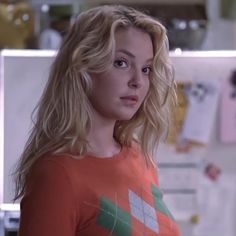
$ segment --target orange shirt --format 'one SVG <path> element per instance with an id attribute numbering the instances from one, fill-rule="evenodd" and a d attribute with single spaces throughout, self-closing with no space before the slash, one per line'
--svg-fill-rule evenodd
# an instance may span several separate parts
<path id="1" fill-rule="evenodd" d="M 140 151 L 136 148 L 123 147 L 120 153 L 110 158 L 100 158 L 91 156 L 87 156 L 81 160 L 78 160 L 68 156 L 49 156 L 40 158 L 33 167 L 28 184 L 27 192 L 21 202 L 21 219 L 20 223 L 19 236 L 106 236 L 110 235 L 119 236 L 180 236 L 179 229 L 173 217 L 162 200 L 162 194 L 158 187 L 158 181 L 155 168 L 146 166 L 144 159 Z"/>

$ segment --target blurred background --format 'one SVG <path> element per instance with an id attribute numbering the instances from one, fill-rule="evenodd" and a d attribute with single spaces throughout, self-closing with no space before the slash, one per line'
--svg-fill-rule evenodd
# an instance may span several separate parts
<path id="1" fill-rule="evenodd" d="M 179 47 L 183 49 L 198 50 L 209 50 L 232 49 L 236 48 L 235 41 L 235 21 L 236 17 L 235 0 L 154 0 L 120 0 L 116 1 L 108 0 L 47 0 L 33 0 L 29 1 L 23 0 L 0 0 L 0 48 L 35 49 L 52 47 L 55 48 L 60 41 L 59 37 L 63 37 L 73 15 L 96 5 L 118 3 L 135 7 L 144 11 L 159 19 L 167 27 L 169 36 L 171 49 Z M 52 43 L 48 46 L 45 41 L 47 37 L 51 37 Z"/>
<path id="2" fill-rule="evenodd" d="M 60 43 L 60 39 L 65 33 L 72 16 L 95 5 L 119 3 L 135 7 L 144 11 L 159 19 L 167 28 L 169 36 L 171 49 L 179 47 L 183 49 L 196 50 L 209 50 L 232 49 L 236 48 L 235 41 L 235 25 L 236 13 L 235 0 L 145 0 L 120 0 L 116 1 L 108 0 L 36 0 L 0 0 L 0 48 L 35 49 L 53 47 Z M 49 45 L 45 42 L 50 38 L 53 42 Z"/>
<path id="3" fill-rule="evenodd" d="M 106 4 L 122 4 L 134 7 L 147 13 L 158 19 L 166 26 L 169 39 L 170 53 L 175 69 L 175 75 L 177 83 L 178 107 L 173 111 L 177 128 L 173 128 L 166 143 L 161 144 L 156 154 L 159 169 L 160 181 L 160 187 L 164 194 L 164 198 L 180 226 L 183 236 L 236 236 L 236 226 L 234 222 L 236 217 L 236 42 L 236 0 L 30 0 L 0 0 L 0 236 L 17 235 L 20 214 L 18 203 L 12 204 L 14 185 L 11 174 L 22 151 L 31 126 L 31 113 L 41 94 L 48 77 L 50 66 L 74 16 L 94 6 Z"/>

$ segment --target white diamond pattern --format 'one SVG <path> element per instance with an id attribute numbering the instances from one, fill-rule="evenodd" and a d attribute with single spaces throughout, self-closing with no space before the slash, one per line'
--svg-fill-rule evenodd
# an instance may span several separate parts
<path id="1" fill-rule="evenodd" d="M 131 208 L 131 215 L 140 221 L 147 227 L 154 231 L 155 232 L 159 233 L 159 225 L 156 214 L 156 210 L 135 193 L 133 191 L 129 190 L 129 201 Z"/>

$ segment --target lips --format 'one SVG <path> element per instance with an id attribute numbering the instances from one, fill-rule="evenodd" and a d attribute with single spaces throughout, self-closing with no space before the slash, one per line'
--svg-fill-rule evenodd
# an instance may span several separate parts
<path id="1" fill-rule="evenodd" d="M 135 108 L 138 103 L 138 99 L 139 100 L 138 96 L 132 95 L 130 96 L 125 96 L 121 97 L 121 100 L 123 104 L 124 105 L 128 107 L 134 107 L 135 105 Z"/>
<path id="2" fill-rule="evenodd" d="M 120 98 L 123 100 L 132 101 L 133 102 L 137 102 L 138 100 L 138 96 L 133 95 L 131 96 L 125 96 Z"/>

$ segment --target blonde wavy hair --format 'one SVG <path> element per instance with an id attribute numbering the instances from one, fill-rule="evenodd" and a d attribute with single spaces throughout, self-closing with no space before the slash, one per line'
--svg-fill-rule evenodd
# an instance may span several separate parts
<path id="1" fill-rule="evenodd" d="M 135 139 L 139 144 L 145 155 L 146 161 L 153 163 L 152 153 L 162 137 L 166 136 L 170 121 L 170 107 L 175 98 L 173 74 L 173 68 L 169 58 L 168 40 L 166 34 L 166 30 L 160 22 L 145 14 L 134 9 L 119 5 L 115 6 L 114 5 L 96 7 L 82 13 L 74 20 L 62 45 L 52 65 L 49 79 L 39 103 L 36 109 L 36 118 L 34 122 L 34 127 L 24 149 L 15 172 L 16 182 L 15 200 L 24 195 L 26 186 L 26 180 L 32 166 L 37 159 L 48 153 L 62 154 L 66 153 L 76 158 L 80 158 L 86 155 L 88 142 L 87 144 L 86 135 L 91 126 L 90 111 L 90 104 L 88 98 L 92 86 L 92 82 L 89 74 L 94 72 L 98 73 L 106 71 L 113 63 L 115 47 L 115 40 L 114 36 L 117 29 L 133 27 L 140 29 L 148 33 L 151 37 L 154 49 L 154 55 L 152 76 L 148 93 L 143 103 L 133 118 L 127 121 L 117 121 L 114 130 L 114 138 L 123 146 L 130 146 Z"/>

